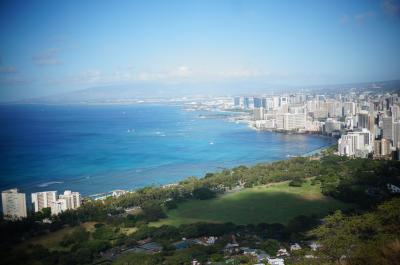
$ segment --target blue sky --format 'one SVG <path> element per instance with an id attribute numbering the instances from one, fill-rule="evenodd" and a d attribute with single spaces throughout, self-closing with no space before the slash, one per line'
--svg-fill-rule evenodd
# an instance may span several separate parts
<path id="1" fill-rule="evenodd" d="M 278 1 L 225 1 L 221 0 L 205 1 L 100 1 L 30 1 L 2 0 L 0 6 L 0 100 L 12 100 L 53 94 L 96 86 L 147 83 L 166 84 L 185 83 L 190 90 L 190 84 L 215 83 L 250 83 L 262 86 L 286 85 L 299 86 L 400 79 L 400 2 L 396 0 Z"/>

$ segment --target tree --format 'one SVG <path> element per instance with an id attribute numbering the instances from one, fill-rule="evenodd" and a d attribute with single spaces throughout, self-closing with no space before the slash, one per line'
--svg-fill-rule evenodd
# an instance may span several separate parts
<path id="1" fill-rule="evenodd" d="M 163 208 L 162 207 L 158 202 L 150 201 L 145 203 L 144 204 L 142 207 L 143 212 L 142 215 L 145 220 L 149 222 L 156 221 L 162 218 L 164 218 L 167 216 L 166 215 Z"/>
<path id="2" fill-rule="evenodd" d="M 95 239 L 102 240 L 113 240 L 117 238 L 121 235 L 117 229 L 117 228 L 109 226 L 110 225 L 104 225 L 97 228 L 96 229 L 93 234 L 93 238 Z"/>
<path id="3" fill-rule="evenodd" d="M 280 245 L 278 241 L 274 239 L 267 239 L 267 240 L 261 243 L 261 247 L 267 254 L 272 255 L 276 255 L 276 254 L 280 247 Z"/>
<path id="4" fill-rule="evenodd" d="M 97 253 L 104 251 L 110 248 L 111 246 L 111 245 L 110 241 L 106 240 L 102 240 L 95 239 L 88 241 L 84 242 L 83 246 L 91 250 L 92 252 Z"/>
<path id="5" fill-rule="evenodd" d="M 118 265 L 152 265 L 161 264 L 161 260 L 162 260 L 161 256 L 158 254 L 150 255 L 142 253 L 127 253 L 118 257 L 114 263 L 113 261 L 113 264 Z"/>
<path id="6" fill-rule="evenodd" d="M 93 257 L 92 255 L 92 251 L 90 249 L 86 248 L 79 248 L 74 254 L 76 263 L 79 264 L 87 264 L 91 262 Z"/>
<path id="7" fill-rule="evenodd" d="M 206 187 L 201 187 L 193 190 L 193 196 L 195 199 L 204 200 L 210 199 L 215 197 L 216 196 L 215 192 L 210 189 Z"/>
<path id="8" fill-rule="evenodd" d="M 351 229 L 347 224 L 347 219 L 340 211 L 336 211 L 335 213 L 329 216 L 324 219 L 324 224 L 315 229 L 311 233 L 311 235 L 316 236 L 320 241 L 323 246 L 322 253 L 331 259 L 341 265 L 341 256 L 350 254 L 350 246 L 351 246 L 357 243 L 357 238 Z"/>

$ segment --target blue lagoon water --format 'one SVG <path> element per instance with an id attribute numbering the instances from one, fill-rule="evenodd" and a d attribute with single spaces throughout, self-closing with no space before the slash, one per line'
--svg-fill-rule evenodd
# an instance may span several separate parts
<path id="1" fill-rule="evenodd" d="M 222 119 L 209 119 L 202 117 L 201 112 L 189 112 L 182 110 L 180 106 L 162 105 L 117 105 L 103 106 L 79 105 L 61 106 L 39 105 L 14 105 L 12 106 L 0 106 L 0 189 L 17 187 L 26 192 L 72 189 L 87 195 L 118 189 L 133 189 L 149 185 L 157 185 L 177 182 L 188 176 L 202 177 L 205 173 L 244 164 L 247 165 L 283 159 L 290 155 L 300 155 L 331 144 L 331 139 L 317 136 L 303 135 L 289 135 L 267 132 L 258 132 L 250 129 L 244 124 L 238 124 Z"/>

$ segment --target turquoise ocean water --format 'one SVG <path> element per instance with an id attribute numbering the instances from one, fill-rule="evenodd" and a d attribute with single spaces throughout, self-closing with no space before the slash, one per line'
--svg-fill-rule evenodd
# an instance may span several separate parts
<path id="1" fill-rule="evenodd" d="M 303 135 L 289 135 L 267 132 L 258 132 L 250 129 L 244 124 L 237 124 L 222 118 L 204 118 L 205 112 L 186 112 L 180 106 L 160 105 L 118 105 L 103 106 L 79 105 L 61 106 L 39 105 L 0 105 L 0 190 L 16 186 L 25 192 L 72 189 L 87 195 L 109 191 L 115 189 L 133 189 L 149 185 L 157 185 L 177 182 L 188 176 L 202 176 L 206 173 L 240 165 L 249 165 L 258 163 L 285 159 L 290 155 L 301 155 L 333 143 L 332 139 L 317 136 Z"/>

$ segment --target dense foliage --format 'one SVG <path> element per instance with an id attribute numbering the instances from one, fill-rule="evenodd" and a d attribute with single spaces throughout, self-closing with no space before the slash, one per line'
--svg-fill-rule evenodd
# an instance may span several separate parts
<path id="1" fill-rule="evenodd" d="M 399 185 L 400 163 L 396 161 L 383 161 L 364 159 L 349 159 L 332 155 L 326 155 L 319 159 L 313 159 L 300 157 L 268 164 L 260 164 L 250 167 L 241 166 L 212 173 L 208 173 L 201 179 L 190 177 L 177 184 L 163 187 L 149 187 L 125 194 L 117 198 L 109 198 L 103 201 L 86 201 L 82 207 L 73 211 L 66 211 L 59 215 L 50 217 L 48 210 L 15 222 L 0 221 L 0 259 L 2 264 L 30 264 L 36 262 L 40 264 L 87 264 L 102 257 L 102 253 L 117 248 L 127 248 L 136 246 L 140 240 L 151 239 L 163 246 L 163 251 L 157 255 L 134 254 L 127 255 L 126 259 L 142 261 L 134 264 L 185 264 L 195 258 L 201 261 L 211 260 L 216 261 L 222 260 L 221 249 L 230 239 L 230 235 L 252 235 L 242 240 L 249 246 L 257 246 L 271 254 L 275 253 L 279 244 L 312 238 L 318 238 L 325 246 L 316 260 L 328 264 L 341 263 L 344 259 L 347 264 L 397 264 L 390 261 L 398 259 L 399 249 L 399 199 L 393 199 L 387 188 L 388 183 Z M 168 226 L 152 227 L 147 224 L 165 217 L 165 210 L 179 207 L 180 202 L 187 200 L 206 200 L 225 192 L 238 190 L 256 185 L 264 185 L 275 182 L 288 181 L 291 186 L 302 186 L 305 179 L 310 179 L 313 184 L 319 183 L 324 194 L 346 202 L 350 202 L 359 206 L 359 211 L 344 213 L 338 212 L 325 218 L 322 225 L 315 216 L 300 216 L 290 221 L 286 226 L 279 224 L 237 225 L 231 223 L 221 224 L 212 224 L 202 223 L 182 225 L 178 227 Z M 51 233 L 66 227 L 75 227 L 73 231 L 62 239 L 58 248 L 48 250 L 41 246 L 29 246 L 23 249 L 15 247 L 30 238 Z M 221 237 L 214 247 L 195 246 L 181 251 L 176 251 L 172 243 L 185 238 L 193 238 L 212 235 Z M 87 221 L 98 222 L 94 231 L 89 231 L 79 225 Z M 125 234 L 122 229 L 135 228 L 134 234 Z M 293 259 L 293 264 L 302 264 L 302 258 Z M 50 218 L 52 223 L 41 222 L 44 218 Z M 116 263 L 125 264 L 123 256 Z M 313 228 L 312 233 L 306 233 Z"/>

